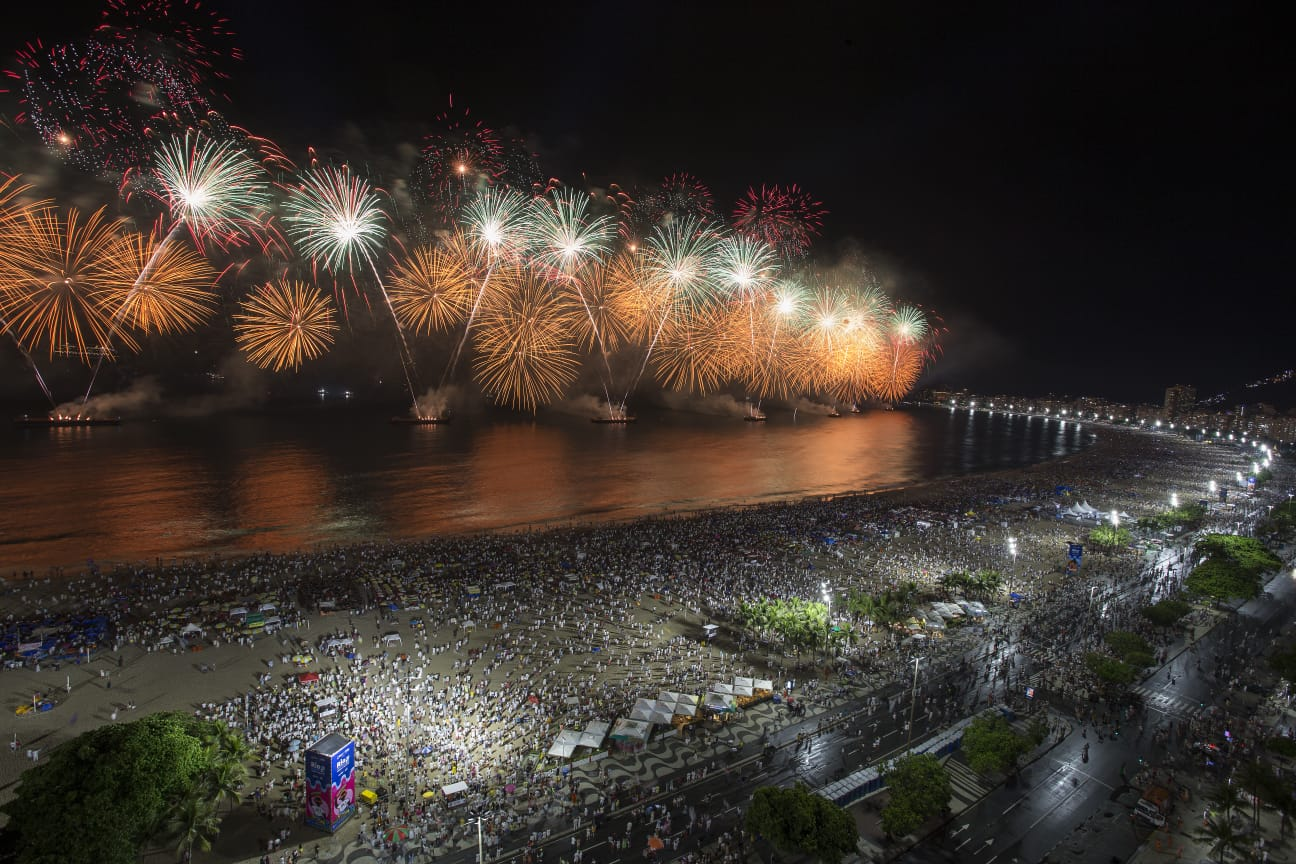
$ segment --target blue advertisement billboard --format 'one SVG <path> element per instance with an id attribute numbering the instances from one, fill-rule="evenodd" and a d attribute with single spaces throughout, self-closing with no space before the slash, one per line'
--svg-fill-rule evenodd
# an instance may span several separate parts
<path id="1" fill-rule="evenodd" d="M 332 833 L 350 817 L 355 808 L 355 742 L 339 734 L 330 734 L 311 746 L 305 753 L 305 820 L 307 824 Z"/>

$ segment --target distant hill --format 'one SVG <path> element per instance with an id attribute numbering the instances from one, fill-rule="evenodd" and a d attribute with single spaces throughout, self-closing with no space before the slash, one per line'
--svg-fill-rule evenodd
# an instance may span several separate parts
<path id="1" fill-rule="evenodd" d="M 1286 370 L 1269 377 L 1233 388 L 1211 396 L 1203 396 L 1198 403 L 1218 410 L 1227 410 L 1240 405 L 1255 406 L 1262 404 L 1271 406 L 1279 413 L 1286 413 L 1296 410 L 1296 370 Z"/>

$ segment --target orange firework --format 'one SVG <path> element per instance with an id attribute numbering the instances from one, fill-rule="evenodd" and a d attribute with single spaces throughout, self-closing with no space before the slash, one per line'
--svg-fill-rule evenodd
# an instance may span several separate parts
<path id="1" fill-rule="evenodd" d="M 601 351 L 614 352 L 629 338 L 629 325 L 636 323 L 624 317 L 617 293 L 618 287 L 607 268 L 600 264 L 588 264 L 570 277 L 559 276 L 554 282 L 555 288 L 565 291 L 581 312 L 576 326 L 577 346 L 583 350 L 592 350 L 602 342 Z"/>
<path id="2" fill-rule="evenodd" d="M 216 296 L 212 288 L 217 275 L 206 259 L 181 241 L 158 241 L 144 234 L 132 233 L 118 238 L 108 254 L 112 258 L 117 276 L 92 295 L 92 300 L 112 323 L 113 328 L 128 327 L 146 334 L 150 332 L 169 333 L 191 331 L 209 316 L 214 308 Z"/>
<path id="3" fill-rule="evenodd" d="M 655 334 L 669 298 L 669 290 L 664 281 L 653 277 L 654 273 L 647 265 L 645 256 L 641 252 L 627 251 L 616 256 L 607 264 L 605 275 L 607 305 L 612 315 L 620 322 L 620 326 L 629 341 L 644 344 L 651 342 Z"/>
<path id="4" fill-rule="evenodd" d="M 471 261 L 463 254 L 464 244 L 456 243 L 443 248 L 431 245 L 416 246 L 408 257 L 394 268 L 388 279 L 387 286 L 394 313 L 402 325 L 420 334 L 448 330 L 462 321 L 471 306 L 476 287 Z"/>
<path id="5" fill-rule="evenodd" d="M 575 381 L 580 364 L 575 337 L 581 311 L 558 295 L 550 285 L 526 271 L 505 288 L 501 285 L 484 300 L 476 329 L 474 369 L 478 383 L 498 401 L 531 412 L 561 396 L 566 388 Z"/>
<path id="6" fill-rule="evenodd" d="M 7 329 L 26 350 L 33 351 L 43 346 L 51 358 L 56 353 L 76 355 L 87 363 L 92 355 L 110 353 L 111 318 L 92 300 L 97 294 L 138 274 L 125 273 L 112 253 L 118 239 L 116 222 L 105 217 L 102 207 L 84 219 L 72 208 L 64 220 L 54 208 L 26 208 L 9 221 L 0 251 L 0 270 L 4 275 L 4 290 L 0 300 L 0 315 L 7 323 Z M 123 334 L 122 341 L 130 348 L 136 347 L 130 337 Z"/>
<path id="7" fill-rule="evenodd" d="M 286 367 L 299 368 L 303 361 L 320 356 L 332 343 L 337 327 L 333 306 L 328 298 L 314 287 L 300 282 L 282 280 L 256 289 L 240 304 L 242 312 L 234 315 L 236 341 L 254 365 L 279 371 Z"/>
<path id="8" fill-rule="evenodd" d="M 723 309 L 699 309 L 692 317 L 666 320 L 653 360 L 659 382 L 669 388 L 706 395 L 724 385 L 726 369 L 725 359 L 730 346 L 731 337 Z"/>

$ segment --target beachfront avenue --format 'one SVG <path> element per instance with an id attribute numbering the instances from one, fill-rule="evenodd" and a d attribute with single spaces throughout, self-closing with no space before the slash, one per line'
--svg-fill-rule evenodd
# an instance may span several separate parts
<path id="1" fill-rule="evenodd" d="M 1186 789 L 1194 767 L 1221 778 L 1284 724 L 1276 694 L 1248 693 L 1264 686 L 1239 653 L 1174 659 L 1199 637 L 1266 652 L 1291 600 L 1287 586 L 1232 613 L 1201 604 L 1167 627 L 1140 610 L 1175 595 L 1194 564 L 1195 532 L 1133 530 L 1141 549 L 1086 543 L 1104 513 L 1149 519 L 1170 510 L 1171 495 L 1204 500 L 1209 483 L 1228 483 L 1251 454 L 1131 431 L 1104 429 L 1092 448 L 1071 459 L 887 494 L 720 511 L 690 517 L 554 531 L 348 547 L 283 556 L 179 562 L 6 581 L 5 612 L 19 640 L 1 677 L 10 708 L 5 714 L 14 743 L 3 774 L 8 797 L 21 770 L 47 762 L 50 749 L 90 727 L 175 709 L 244 729 L 253 755 L 241 804 L 225 817 L 212 851 L 196 860 L 278 860 L 301 847 L 306 860 L 473 860 L 479 839 L 491 859 L 606 864 L 649 852 L 656 860 L 739 861 L 758 841 L 742 832 L 742 812 L 755 787 L 799 782 L 818 790 L 886 760 L 989 707 L 1023 727 L 1030 713 L 1046 718 L 1046 737 L 1029 759 L 1085 771 L 1114 789 L 1144 771 L 1177 769 Z M 1015 810 L 978 813 L 998 795 L 1000 777 L 975 774 L 957 754 L 945 761 L 952 780 L 954 823 L 932 822 L 908 838 L 886 838 L 878 825 L 886 791 L 854 805 L 863 856 L 895 855 L 937 830 L 908 853 L 915 860 L 988 860 L 1013 844 L 1032 861 L 1047 828 L 1057 842 L 1106 800 L 1088 782 L 1047 787 L 1062 798 L 1026 832 L 1012 828 Z M 303 749 L 332 731 L 356 740 L 358 814 L 332 836 L 303 826 Z M 1286 498 L 1291 475 L 1279 460 L 1269 487 L 1234 492 L 1231 509 L 1205 507 L 1199 532 L 1249 533 Z M 643 724 L 583 747 L 580 734 L 640 713 L 653 702 Z M 790 624 L 773 600 L 823 606 Z M 1137 668 L 1130 687 L 1102 680 L 1115 662 Z M 1209 769 L 1190 751 L 1202 742 L 1219 749 Z M 99 643 L 77 654 L 78 627 Z M 577 734 L 569 750 L 553 749 L 564 729 Z M 1100 752 L 1082 766 L 1078 748 L 1089 742 Z M 1121 765 L 1107 756 L 1116 747 L 1134 747 Z M 682 697 L 698 698 L 691 723 Z M 762 602 L 762 620 L 740 612 Z M 452 801 L 442 790 L 467 784 Z"/>

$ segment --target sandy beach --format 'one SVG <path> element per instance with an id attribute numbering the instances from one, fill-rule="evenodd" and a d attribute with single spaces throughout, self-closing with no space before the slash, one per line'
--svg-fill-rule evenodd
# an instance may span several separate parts
<path id="1" fill-rule="evenodd" d="M 309 743 L 319 731 L 338 731 L 357 739 L 365 786 L 391 789 L 388 807 L 432 837 L 450 840 L 455 820 L 422 800 L 422 792 L 464 778 L 483 799 L 515 786 L 501 829 L 515 828 L 566 792 L 533 769 L 532 753 L 544 753 L 557 730 L 624 716 L 635 699 L 665 690 L 687 692 L 736 677 L 815 677 L 814 655 L 787 657 L 775 646 L 729 628 L 711 645 L 701 638 L 702 623 L 724 620 L 740 600 L 770 595 L 815 597 L 824 582 L 836 593 L 880 590 L 909 579 L 927 587 L 952 570 L 1000 569 L 1009 589 L 1030 597 L 1128 566 L 1122 554 L 1087 553 L 1083 578 L 1063 575 L 1067 542 L 1082 542 L 1090 526 L 1056 518 L 1057 506 L 1083 501 L 1138 517 L 1166 509 L 1171 493 L 1188 502 L 1205 497 L 1209 480 L 1225 484 L 1250 461 L 1236 449 L 1093 425 L 1097 440 L 1084 453 L 1019 470 L 981 474 L 883 493 L 536 533 L 431 539 L 417 544 L 375 544 L 282 556 L 190 562 L 158 572 L 144 564 L 116 572 L 6 581 L 0 611 L 10 622 L 68 618 L 73 611 L 109 616 L 116 639 L 91 650 L 89 662 L 46 660 L 0 671 L 0 733 L 15 743 L 0 760 L 0 799 L 12 795 L 20 773 L 60 743 L 87 729 L 157 711 L 194 712 L 248 725 L 258 759 L 245 791 L 258 793 L 231 816 L 210 860 L 256 859 L 267 839 L 287 830 L 284 848 L 320 843 L 321 833 L 300 826 L 300 760 L 292 741 Z M 849 645 L 846 660 L 876 683 L 902 672 L 902 661 L 878 633 Z M 54 708 L 16 716 L 15 709 L 51 696 Z M 261 615 L 251 638 L 232 623 Z M 326 694 L 340 697 L 336 714 L 317 707 Z M 354 819 L 342 831 L 359 832 L 367 823 Z M 317 673 L 319 682 L 298 683 L 302 673 Z"/>

